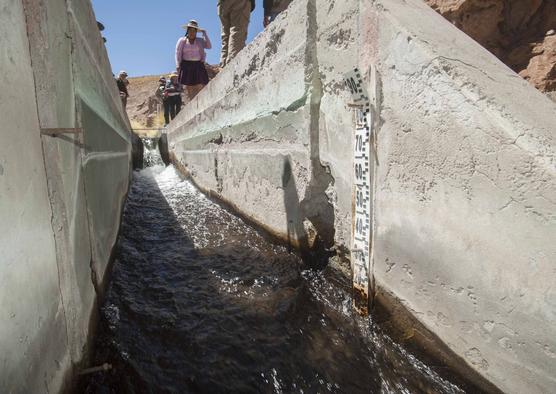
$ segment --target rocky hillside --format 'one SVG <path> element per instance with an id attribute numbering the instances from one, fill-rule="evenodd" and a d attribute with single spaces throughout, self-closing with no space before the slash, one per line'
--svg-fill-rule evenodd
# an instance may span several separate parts
<path id="1" fill-rule="evenodd" d="M 424 0 L 435 10 L 490 51 L 520 75 L 540 90 L 544 92 L 556 92 L 556 0 Z"/>
<path id="2" fill-rule="evenodd" d="M 154 94 L 158 85 L 159 78 L 163 75 L 168 76 L 169 73 L 157 75 L 129 78 L 130 84 L 128 89 L 130 94 L 127 106 L 127 112 L 133 128 L 135 129 L 156 128 L 162 126 L 164 122 L 163 115 L 163 110 L 154 97 Z M 213 79 L 219 71 L 219 66 L 207 65 L 207 70 L 209 75 L 209 79 Z M 147 136 L 151 134 L 146 130 L 135 130 L 141 136 Z M 185 104 L 188 100 L 184 95 L 183 99 Z"/>
<path id="3" fill-rule="evenodd" d="M 160 76 L 142 76 L 144 77 L 129 78 L 130 84 L 128 88 L 130 95 L 127 106 L 127 112 L 133 128 L 141 128 L 160 127 L 160 120 L 158 116 L 158 111 L 163 109 L 157 107 L 157 103 L 154 99 L 154 95 Z M 137 133 L 143 136 L 145 130 L 138 130 Z"/>

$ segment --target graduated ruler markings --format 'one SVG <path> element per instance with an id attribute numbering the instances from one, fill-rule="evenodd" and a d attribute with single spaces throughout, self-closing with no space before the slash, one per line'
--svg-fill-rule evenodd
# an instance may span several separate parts
<path id="1" fill-rule="evenodd" d="M 353 156 L 353 198 L 351 254 L 353 273 L 354 307 L 362 314 L 368 314 L 370 273 L 370 246 L 371 224 L 371 169 L 370 164 L 371 160 L 370 153 L 371 127 L 372 123 L 370 101 L 364 85 L 360 71 L 356 69 L 346 75 L 345 82 L 351 93 L 353 102 L 350 106 L 355 109 Z"/>

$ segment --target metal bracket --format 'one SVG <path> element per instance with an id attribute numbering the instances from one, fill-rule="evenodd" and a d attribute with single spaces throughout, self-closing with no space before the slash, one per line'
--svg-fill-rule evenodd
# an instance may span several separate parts
<path id="1" fill-rule="evenodd" d="M 133 131 L 144 131 L 157 130 L 159 131 L 165 129 L 163 128 L 132 128 Z"/>
<path id="2" fill-rule="evenodd" d="M 54 137 L 58 135 L 67 134 L 79 134 L 83 132 L 83 128 L 42 128 L 40 129 L 41 135 L 46 135 Z"/>
<path id="3" fill-rule="evenodd" d="M 107 363 L 104 363 L 103 365 L 86 369 L 82 370 L 77 374 L 82 376 L 98 372 L 105 372 L 112 369 L 112 365 Z"/>

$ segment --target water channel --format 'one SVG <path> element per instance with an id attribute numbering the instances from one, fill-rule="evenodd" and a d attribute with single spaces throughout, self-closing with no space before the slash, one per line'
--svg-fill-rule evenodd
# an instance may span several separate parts
<path id="1" fill-rule="evenodd" d="M 152 166 L 135 173 L 125 212 L 111 282 L 105 302 L 101 309 L 101 321 L 96 340 L 95 361 L 99 364 L 109 362 L 114 369 L 88 376 L 80 385 L 80 392 L 93 393 L 463 393 L 469 390 L 441 367 L 424 363 L 393 340 L 370 317 L 362 318 L 352 311 L 349 280 L 331 268 L 317 271 L 311 269 L 296 255 L 283 246 L 272 243 L 267 236 L 203 195 L 188 181 L 181 178 L 174 168 L 162 166 L 151 144 L 146 145 L 146 163 Z"/>

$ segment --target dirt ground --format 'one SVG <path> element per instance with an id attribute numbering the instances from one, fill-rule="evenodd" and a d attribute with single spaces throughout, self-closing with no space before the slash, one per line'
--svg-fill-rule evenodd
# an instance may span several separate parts
<path id="1" fill-rule="evenodd" d="M 130 95 L 128 99 L 127 107 L 127 111 L 132 127 L 137 135 L 143 138 L 150 138 L 154 137 L 158 134 L 158 130 L 143 130 L 152 128 L 154 129 L 162 127 L 164 123 L 163 112 L 163 106 L 154 98 L 154 94 L 158 86 L 158 81 L 161 75 L 155 75 L 129 78 L 130 83 L 128 90 Z"/>

